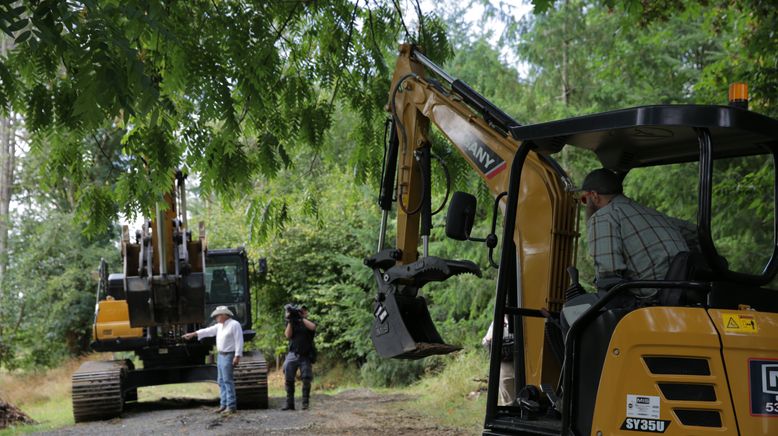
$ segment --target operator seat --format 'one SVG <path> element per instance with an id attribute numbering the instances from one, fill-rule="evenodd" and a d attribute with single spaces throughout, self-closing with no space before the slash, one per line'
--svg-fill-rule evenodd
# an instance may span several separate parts
<path id="1" fill-rule="evenodd" d="M 210 289 L 210 302 L 232 302 L 233 297 L 229 281 L 225 269 L 215 269 L 213 272 L 213 276 Z"/>
<path id="2" fill-rule="evenodd" d="M 671 281 L 698 281 L 709 282 L 715 280 L 715 275 L 703 254 L 696 252 L 679 252 L 671 261 L 670 266 L 665 279 Z M 658 303 L 662 306 L 699 306 L 704 305 L 706 301 L 706 297 L 705 293 L 699 290 L 689 289 L 667 289 L 659 296 Z M 722 258 L 725 263 L 726 259 Z"/>

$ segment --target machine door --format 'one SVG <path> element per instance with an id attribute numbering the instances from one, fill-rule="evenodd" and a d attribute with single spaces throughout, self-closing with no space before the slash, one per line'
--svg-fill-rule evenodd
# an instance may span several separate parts
<path id="1" fill-rule="evenodd" d="M 249 315 L 248 308 L 248 285 L 247 262 L 245 257 L 238 253 L 213 255 L 209 254 L 206 261 L 205 277 L 206 293 L 206 309 L 207 325 L 212 325 L 215 321 L 209 317 L 211 313 L 217 306 L 226 306 L 233 312 L 244 328 L 248 328 Z"/>

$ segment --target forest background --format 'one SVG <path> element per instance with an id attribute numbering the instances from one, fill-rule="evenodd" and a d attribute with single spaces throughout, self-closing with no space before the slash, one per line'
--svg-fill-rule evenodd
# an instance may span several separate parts
<path id="1" fill-rule="evenodd" d="M 374 282 L 361 260 L 375 249 L 379 217 L 376 201 L 383 151 L 385 106 L 399 42 L 416 42 L 432 58 L 523 124 L 646 104 L 689 103 L 726 104 L 728 84 L 737 80 L 750 83 L 751 110 L 778 117 L 778 13 L 769 1 L 599 0 L 535 1 L 533 12 L 519 17 L 520 5 L 493 1 L 419 3 L 408 1 L 251 2 L 235 0 L 179 2 L 90 0 L 81 2 L 3 2 L 0 10 L 0 214 L 0 367 L 8 371 L 42 370 L 87 352 L 95 306 L 96 268 L 103 257 L 114 271 L 120 268 L 118 242 L 121 220 L 138 222 L 169 187 L 171 170 L 183 167 L 190 175 L 190 222 L 206 221 L 211 248 L 245 246 L 252 261 L 267 258 L 268 275 L 252 277 L 257 338 L 251 345 L 272 358 L 285 352 L 282 306 L 288 302 L 306 302 L 320 327 L 316 342 L 323 357 L 359 371 L 362 383 L 372 386 L 405 385 L 446 366 L 450 357 L 403 363 L 378 359 L 369 340 Z M 733 266 L 747 270 L 763 265 L 772 242 L 772 165 L 764 158 L 722 163 L 714 199 L 717 244 Z M 487 268 L 484 278 L 462 277 L 425 288 L 432 315 L 443 337 L 476 353 L 492 316 L 496 273 Z M 661 211 L 693 221 L 696 215 L 696 164 L 638 170 L 627 176 L 627 194 Z M 453 172 L 453 189 L 476 193 L 481 204 L 474 235 L 488 233 L 490 193 L 454 150 L 438 134 L 433 147 Z M 470 259 L 487 266 L 485 247 L 444 239 L 442 214 L 435 217 L 431 252 L 441 257 Z M 566 150 L 555 157 L 575 181 L 599 165 L 591 154 Z M 587 281 L 592 279 L 584 243 L 577 259 Z M 445 188 L 442 174 L 436 169 L 434 201 L 441 202 Z M 472 6 L 485 11 L 477 26 L 464 18 Z"/>

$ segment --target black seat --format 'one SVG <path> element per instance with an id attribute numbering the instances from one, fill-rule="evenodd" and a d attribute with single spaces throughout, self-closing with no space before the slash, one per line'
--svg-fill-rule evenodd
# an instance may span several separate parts
<path id="1" fill-rule="evenodd" d="M 672 260 L 664 280 L 673 281 L 700 281 L 707 282 L 715 279 L 715 274 L 705 258 L 701 253 L 693 252 L 679 252 Z M 693 289 L 667 289 L 659 295 L 659 304 L 663 306 L 703 306 L 706 302 L 706 292 Z"/>
<path id="2" fill-rule="evenodd" d="M 210 302 L 232 302 L 233 297 L 229 281 L 225 269 L 215 269 L 213 272 L 213 277 L 211 282 L 210 293 Z"/>

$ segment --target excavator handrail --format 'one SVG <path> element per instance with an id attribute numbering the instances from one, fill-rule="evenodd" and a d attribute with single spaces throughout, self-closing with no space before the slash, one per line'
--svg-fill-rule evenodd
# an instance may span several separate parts
<path id="1" fill-rule="evenodd" d="M 506 209 L 504 219 L 500 265 L 498 272 L 495 300 L 494 320 L 501 320 L 505 318 L 506 303 L 510 285 L 514 280 L 515 271 L 506 266 L 512 265 L 516 255 L 516 248 L 513 237 L 517 213 L 521 176 L 526 159 L 530 152 L 534 149 L 534 145 L 530 140 L 521 144 L 511 165 Z M 487 392 L 486 419 L 487 424 L 496 414 L 497 410 L 497 394 L 496 383 L 500 378 L 501 363 L 499 359 L 490 359 L 489 376 L 489 388 Z M 515 385 L 520 386 L 526 385 L 526 364 L 523 352 L 519 354 L 517 346 L 514 350 L 515 359 Z M 491 346 L 491 356 L 500 356 L 502 352 L 503 334 L 494 334 Z M 524 338 L 523 322 L 513 322 L 515 343 L 523 344 Z"/>
<path id="2" fill-rule="evenodd" d="M 570 428 L 573 417 L 573 404 L 574 396 L 573 369 L 576 365 L 578 337 L 587 325 L 601 314 L 600 310 L 615 298 L 629 290 L 639 288 L 657 288 L 658 294 L 674 289 L 689 289 L 710 292 L 711 287 L 709 283 L 693 281 L 638 280 L 619 283 L 582 314 L 571 326 L 566 338 L 565 354 L 562 387 L 562 425 L 563 435 Z"/>

